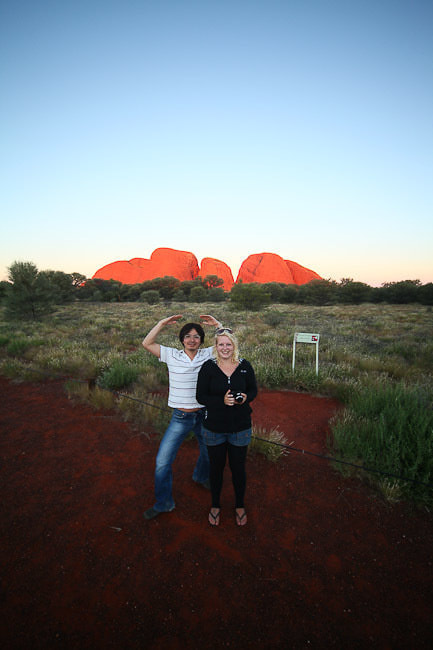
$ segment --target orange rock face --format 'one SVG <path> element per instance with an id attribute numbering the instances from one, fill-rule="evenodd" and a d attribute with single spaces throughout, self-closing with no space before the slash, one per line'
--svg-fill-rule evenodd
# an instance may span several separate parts
<path id="1" fill-rule="evenodd" d="M 199 275 L 200 277 L 204 278 L 209 275 L 214 275 L 223 280 L 222 288 L 226 291 L 230 291 L 234 283 L 231 269 L 225 262 L 212 258 L 203 258 L 201 263 Z"/>
<path id="2" fill-rule="evenodd" d="M 323 279 L 316 272 L 309 269 L 295 262 L 289 260 L 285 260 L 286 263 L 292 275 L 294 284 L 299 285 L 305 284 L 309 282 L 314 279 Z"/>
<path id="3" fill-rule="evenodd" d="M 154 278 L 153 275 L 150 260 L 140 259 L 140 264 L 137 263 L 137 258 L 129 261 L 117 261 L 109 264 L 97 270 L 93 277 L 106 280 L 116 280 L 126 284 L 138 284 Z M 147 262 L 147 265 L 143 264 Z"/>
<path id="4" fill-rule="evenodd" d="M 171 276 L 183 281 L 192 280 L 199 276 L 204 278 L 208 275 L 216 275 L 224 281 L 223 288 L 228 292 L 233 285 L 233 276 L 230 268 L 225 262 L 211 258 L 203 258 L 200 269 L 195 255 L 187 251 L 181 251 L 169 248 L 158 248 L 152 254 L 150 259 L 140 258 L 134 258 L 128 261 L 117 261 L 109 264 L 97 270 L 93 277 L 108 280 L 112 279 L 127 284 L 138 284 L 158 277 Z M 241 281 L 245 283 L 255 282 L 259 283 L 276 282 L 301 285 L 315 279 L 322 279 L 317 273 L 289 260 L 285 260 L 278 255 L 271 253 L 251 254 L 241 265 L 236 282 Z"/>
<path id="5" fill-rule="evenodd" d="M 278 255 L 271 253 L 251 254 L 241 265 L 236 282 L 241 281 L 245 283 L 257 282 L 258 283 L 279 282 L 289 284 L 294 284 L 294 280 L 290 269 L 284 260 Z"/>
<path id="6" fill-rule="evenodd" d="M 152 254 L 150 260 L 142 258 L 134 258 L 129 261 L 122 261 L 114 262 L 103 267 L 96 272 L 93 277 L 108 280 L 113 279 L 121 282 L 125 284 L 132 284 L 141 283 L 159 277 L 171 276 L 183 281 L 191 280 L 198 276 L 199 269 L 197 259 L 192 253 L 184 251 L 180 251 L 169 248 L 158 248 Z"/>
<path id="7" fill-rule="evenodd" d="M 176 250 L 169 248 L 158 248 L 151 254 L 151 261 L 158 273 L 155 277 L 171 276 L 183 281 L 193 280 L 198 275 L 199 269 L 197 258 L 190 252 Z"/>

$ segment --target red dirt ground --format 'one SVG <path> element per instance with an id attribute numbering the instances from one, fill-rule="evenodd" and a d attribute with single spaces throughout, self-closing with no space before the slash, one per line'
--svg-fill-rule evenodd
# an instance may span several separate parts
<path id="1" fill-rule="evenodd" d="M 158 439 L 123 422 L 114 414 L 71 403 L 58 383 L 13 383 L 0 378 L 1 484 L 0 554 L 2 562 L 1 649 L 97 649 L 102 648 L 172 650 L 195 648 L 431 648 L 433 643 L 432 517 L 403 505 L 389 506 L 356 479 L 342 478 L 326 460 L 294 452 L 274 465 L 257 454 L 248 456 L 247 526 L 235 526 L 232 489 L 228 473 L 223 492 L 221 526 L 212 529 L 207 522 L 210 494 L 190 480 L 198 448 L 193 440 L 182 445 L 175 464 L 175 511 L 147 523 L 141 513 L 153 503 L 153 471 Z M 255 422 L 269 428 L 276 424 L 298 448 L 326 454 L 327 422 L 338 407 L 336 401 L 302 394 L 262 391 L 253 406 Z"/>

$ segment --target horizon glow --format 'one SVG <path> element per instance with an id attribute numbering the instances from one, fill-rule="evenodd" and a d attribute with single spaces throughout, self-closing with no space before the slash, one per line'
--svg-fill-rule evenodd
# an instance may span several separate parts
<path id="1" fill-rule="evenodd" d="M 392 1 L 359 3 L 285 0 L 223 0 L 217 5 L 195 2 L 140 3 L 135 0 L 65 4 L 8 0 L 2 4 L 0 26 L 1 139 L 0 208 L 3 229 L 0 241 L 0 280 L 7 280 L 7 268 L 15 261 L 32 261 L 39 268 L 81 273 L 88 277 L 110 262 L 150 256 L 157 247 L 191 251 L 199 260 L 209 256 L 228 263 L 235 279 L 241 264 L 250 254 L 270 252 L 314 270 L 326 279 L 350 278 L 374 286 L 407 279 L 433 282 L 433 38 L 433 3 L 422 0 L 409 4 Z"/>

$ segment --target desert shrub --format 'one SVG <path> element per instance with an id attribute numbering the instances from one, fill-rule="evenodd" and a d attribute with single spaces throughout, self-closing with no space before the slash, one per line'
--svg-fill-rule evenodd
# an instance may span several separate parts
<path id="1" fill-rule="evenodd" d="M 284 314 L 278 311 L 274 310 L 269 310 L 264 313 L 262 317 L 263 321 L 268 325 L 272 327 L 276 327 L 282 323 L 286 322 L 287 318 Z"/>
<path id="2" fill-rule="evenodd" d="M 7 358 L 0 362 L 0 374 L 10 379 L 18 379 L 22 381 L 36 381 L 44 378 L 44 375 L 33 368 L 28 366 L 28 364 L 20 359 L 13 357 Z"/>
<path id="3" fill-rule="evenodd" d="M 263 286 L 266 292 L 270 294 L 272 303 L 277 303 L 281 302 L 282 295 L 285 285 L 281 283 L 275 282 L 263 283 Z"/>
<path id="4" fill-rule="evenodd" d="M 433 283 L 431 282 L 426 284 L 419 288 L 418 293 L 418 299 L 421 304 L 432 306 L 433 304 Z"/>
<path id="5" fill-rule="evenodd" d="M 280 298 L 281 302 L 286 304 L 295 302 L 298 294 L 298 289 L 297 285 L 287 285 L 287 286 L 283 288 Z"/>
<path id="6" fill-rule="evenodd" d="M 207 297 L 207 291 L 201 286 L 195 286 L 191 288 L 189 300 L 192 302 L 201 302 L 199 303 L 206 301 Z"/>
<path id="7" fill-rule="evenodd" d="M 428 483 L 433 481 L 433 412 L 426 394 L 418 388 L 408 388 L 401 384 L 393 384 L 369 386 L 351 394 L 346 410 L 332 422 L 333 449 L 341 458 L 351 461 L 361 461 L 364 466 L 390 474 L 405 477 L 413 481 L 398 481 L 403 494 L 433 503 L 433 492 L 413 482 Z"/>
<path id="8" fill-rule="evenodd" d="M 70 399 L 75 400 L 89 404 L 94 408 L 98 410 L 112 410 L 115 406 L 115 397 L 112 392 L 96 387 L 90 388 L 87 382 L 69 381 L 65 383 L 65 389 Z"/>
<path id="9" fill-rule="evenodd" d="M 338 287 L 337 294 L 338 300 L 343 303 L 358 304 L 368 302 L 371 298 L 371 287 L 361 282 L 356 282 L 351 279 L 342 279 Z"/>
<path id="10" fill-rule="evenodd" d="M 160 299 L 159 291 L 155 290 L 146 290 L 148 291 L 143 291 L 140 295 L 140 300 L 149 304 L 155 304 L 159 303 Z"/>
<path id="11" fill-rule="evenodd" d="M 135 425 L 146 427 L 152 426 L 155 432 L 161 434 L 166 430 L 172 415 L 171 410 L 167 406 L 167 396 L 159 394 L 151 394 L 149 395 L 137 397 L 133 395 L 121 396 L 118 401 L 117 407 L 126 421 L 134 422 Z"/>
<path id="12" fill-rule="evenodd" d="M 181 288 L 180 290 L 176 291 L 173 296 L 173 300 L 179 302 L 184 302 L 189 298 Z"/>
<path id="13" fill-rule="evenodd" d="M 224 302 L 226 298 L 226 295 L 224 291 L 221 287 L 212 287 L 208 289 L 207 294 L 207 301 L 213 302 L 217 303 Z"/>
<path id="14" fill-rule="evenodd" d="M 202 283 L 205 288 L 205 289 L 220 288 L 224 284 L 224 280 L 216 275 L 208 275 L 203 278 Z"/>
<path id="15" fill-rule="evenodd" d="M 31 347 L 31 342 L 26 339 L 14 339 L 7 345 L 7 352 L 9 356 L 16 356 L 18 357 L 23 355 L 23 353 Z"/>
<path id="16" fill-rule="evenodd" d="M 9 320 L 32 319 L 37 319 L 53 310 L 56 297 L 53 293 L 51 284 L 46 274 L 40 273 L 35 265 L 30 262 L 14 262 L 8 269 L 8 276 L 11 284 L 7 287 L 4 302 L 6 306 L 5 315 Z"/>
<path id="17" fill-rule="evenodd" d="M 262 285 L 254 283 L 242 284 L 235 284 L 230 291 L 230 304 L 233 309 L 244 309 L 248 311 L 256 311 L 270 304 L 271 300 L 270 294 L 266 291 Z"/>
<path id="18" fill-rule="evenodd" d="M 116 360 L 108 369 L 104 371 L 98 379 L 98 385 L 109 390 L 119 390 L 127 387 L 134 383 L 138 378 L 140 374 L 140 370 L 136 365 L 132 365 L 130 362 L 122 360 Z"/>
<path id="19" fill-rule="evenodd" d="M 275 462 L 289 453 L 289 446 L 287 438 L 284 433 L 279 431 L 277 427 L 268 430 L 264 428 L 253 425 L 251 442 L 249 446 L 249 452 L 258 453 L 263 455 L 270 461 Z"/>

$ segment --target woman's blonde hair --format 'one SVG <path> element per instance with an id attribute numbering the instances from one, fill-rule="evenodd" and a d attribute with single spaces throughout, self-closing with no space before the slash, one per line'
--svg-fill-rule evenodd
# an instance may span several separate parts
<path id="1" fill-rule="evenodd" d="M 213 354 L 214 358 L 218 361 L 218 354 L 216 346 L 218 340 L 221 336 L 225 336 L 230 339 L 233 345 L 233 353 L 231 359 L 233 363 L 239 363 L 239 349 L 238 342 L 236 337 L 231 330 L 218 330 L 214 337 Z"/>

